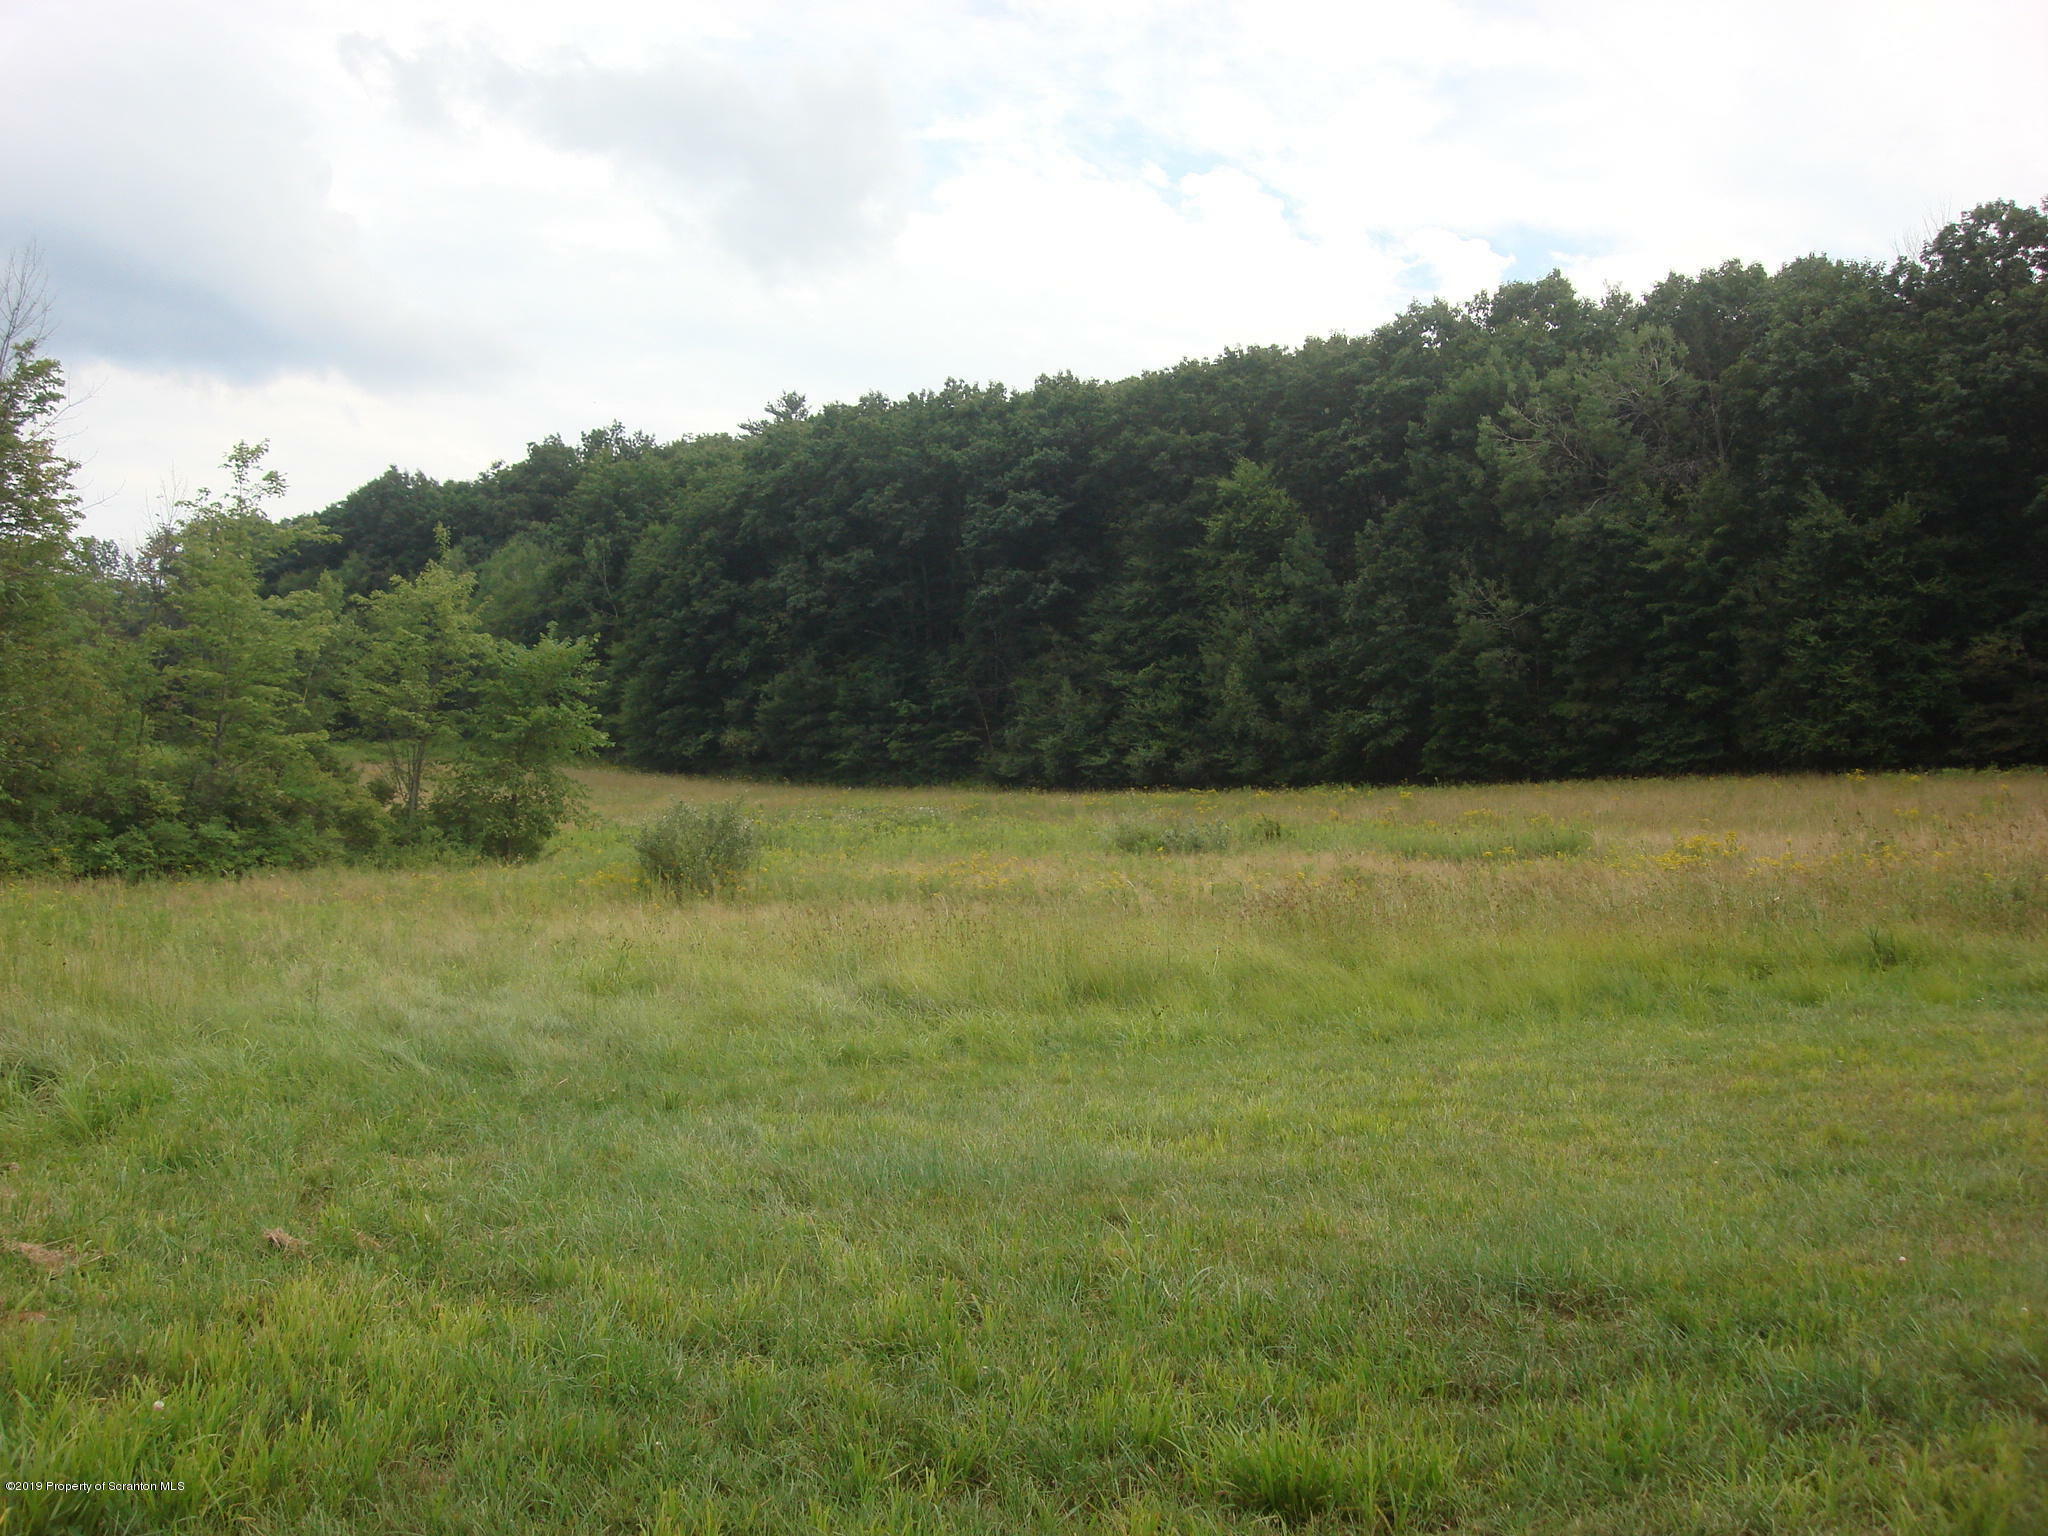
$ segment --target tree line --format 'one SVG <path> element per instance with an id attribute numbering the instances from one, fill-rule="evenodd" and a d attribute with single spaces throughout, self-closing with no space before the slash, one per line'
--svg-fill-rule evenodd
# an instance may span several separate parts
<path id="1" fill-rule="evenodd" d="M 1479 779 L 2044 761 L 2048 746 L 2048 210 L 1999 202 L 1977 209 L 1891 265 L 1806 257 L 1775 271 L 1738 263 L 1666 279 L 1641 296 L 1580 294 L 1561 276 L 1507 284 L 1469 303 L 1421 303 L 1367 335 L 1242 350 L 1113 383 L 1047 376 L 1025 391 L 967 384 L 810 410 L 792 394 L 737 433 L 662 443 L 615 427 L 546 442 L 468 482 L 387 472 L 311 521 L 334 535 L 272 570 L 281 591 L 331 571 L 353 590 L 420 567 L 436 526 L 451 529 L 496 631 L 530 641 L 551 623 L 601 656 L 608 728 L 628 759 L 661 768 L 859 780 L 986 778 L 1038 785 L 1200 785 L 1338 780 Z"/>
<path id="2" fill-rule="evenodd" d="M 1022 784 L 1107 786 L 1484 779 L 2048 761 L 2048 206 L 1981 206 L 1889 265 L 1809 256 L 1775 270 L 1734 262 L 1628 294 L 1583 295 L 1557 273 L 1457 303 L 1420 303 L 1368 334 L 1240 350 L 1115 382 L 1049 375 L 1027 390 L 966 384 L 813 408 L 791 393 L 737 432 L 663 442 L 613 424 L 454 482 L 391 469 L 317 515 L 234 535 L 283 640 L 259 735 L 396 739 L 362 663 L 329 658 L 322 623 L 367 657 L 421 582 L 469 607 L 477 640 L 553 659 L 559 686 L 587 660 L 604 728 L 626 760 L 667 769 L 865 781 L 981 778 Z M 0 584 L 9 647 L 83 623 L 109 652 L 63 717 L 129 720 L 129 736 L 209 762 L 176 634 L 205 624 L 172 588 L 216 558 L 183 549 L 146 571 L 10 510 L 0 560 L 63 573 L 64 601 Z M 464 781 L 395 759 L 387 775 L 402 820 Z M 35 360 L 9 374 L 9 445 L 34 418 Z M 220 770 L 187 766 L 181 804 L 205 803 Z M 468 716 L 476 754 L 490 713 L 472 682 Z M 46 785 L 41 803 L 85 803 Z"/>

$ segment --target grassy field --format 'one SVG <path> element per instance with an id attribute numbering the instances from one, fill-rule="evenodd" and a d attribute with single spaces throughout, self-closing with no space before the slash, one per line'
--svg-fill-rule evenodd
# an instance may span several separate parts
<path id="1" fill-rule="evenodd" d="M 1449 1531 L 1501 1533 L 2043 1532 L 2048 1517 L 2048 780 L 2037 774 L 1601 783 L 1485 789 L 1107 796 L 749 787 L 592 772 L 594 817 L 532 868 L 290 874 L 220 884 L 0 886 L 0 1468 L 11 1481 L 0 1531 L 477 1532 L 992 1532 Z M 627 827 L 675 799 L 738 795 L 765 823 L 763 863 L 740 895 L 677 905 L 635 885 Z M 170 1491 L 52 1489 L 63 1483 L 169 1482 Z"/>

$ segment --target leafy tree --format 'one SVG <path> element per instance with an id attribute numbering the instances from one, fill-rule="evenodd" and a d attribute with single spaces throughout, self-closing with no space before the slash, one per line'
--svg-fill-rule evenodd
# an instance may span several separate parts
<path id="1" fill-rule="evenodd" d="M 358 599 L 359 647 L 346 690 L 348 708 L 366 736 L 383 750 L 386 776 L 380 781 L 403 835 L 416 836 L 429 825 L 453 841 L 498 859 L 536 858 L 575 802 L 575 788 L 560 766 L 605 744 L 591 699 L 596 684 L 589 643 L 546 636 L 529 646 L 488 634 L 477 611 L 475 574 L 455 570 L 443 553 L 417 576 Z"/>
<path id="2" fill-rule="evenodd" d="M 257 569 L 288 533 L 263 516 L 262 502 L 282 492 L 282 479 L 262 468 L 264 446 L 242 444 L 228 455 L 229 487 L 220 497 L 205 491 L 177 505 L 183 520 L 164 525 L 138 558 L 116 563 L 82 547 L 78 613 L 102 626 L 94 647 L 103 697 L 90 778 L 69 796 L 65 860 L 79 872 L 129 875 L 235 872 L 262 864 L 318 862 L 377 841 L 375 809 L 350 770 L 327 748 L 317 685 L 311 680 L 317 625 L 303 622 L 308 600 L 265 598 L 258 587 Z"/>
<path id="3" fill-rule="evenodd" d="M 563 763 L 588 756 L 607 743 L 590 700 L 595 684 L 588 641 L 562 641 L 550 633 L 530 647 L 499 639 L 487 650 L 463 752 L 444 782 L 436 787 L 431 807 L 433 822 L 457 840 L 499 860 L 526 860 L 536 858 L 577 801 L 577 785 L 560 769 Z"/>
<path id="4" fill-rule="evenodd" d="M 416 824 L 424 811 L 430 766 L 454 753 L 465 738 L 482 674 L 496 647 L 483 628 L 474 602 L 475 574 L 457 570 L 448 562 L 445 537 L 442 554 L 414 577 L 395 579 L 382 589 L 358 599 L 359 655 L 344 687 L 347 706 L 365 738 L 382 753 L 387 774 L 379 793 L 390 795 L 402 824 Z"/>
<path id="5" fill-rule="evenodd" d="M 76 747 L 84 722 L 78 707 L 89 691 L 75 664 L 75 632 L 66 619 L 68 537 L 77 511 L 70 480 L 74 465 L 59 452 L 53 428 L 63 404 L 63 378 L 59 362 L 42 354 L 48 309 L 33 252 L 15 254 L 0 273 L 0 821 L 23 821 L 48 813 L 62 797 L 63 765 Z"/>
<path id="6" fill-rule="evenodd" d="M 158 676 L 151 712 L 160 736 L 189 751 L 186 802 L 203 813 L 231 806 L 276 766 L 274 759 L 304 721 L 296 718 L 298 655 L 285 614 L 258 591 L 257 567 L 277 532 L 262 512 L 262 502 L 285 494 L 282 476 L 260 466 L 267 446 L 242 443 L 228 454 L 229 488 L 218 500 L 206 489 L 178 506 L 187 516 L 177 530 L 175 555 L 170 558 L 165 617 L 149 634 Z"/>

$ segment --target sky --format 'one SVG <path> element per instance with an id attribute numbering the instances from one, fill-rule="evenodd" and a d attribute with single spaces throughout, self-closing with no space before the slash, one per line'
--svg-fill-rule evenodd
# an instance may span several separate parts
<path id="1" fill-rule="evenodd" d="M 219 484 L 226 449 L 262 439 L 292 488 L 280 512 L 315 511 L 391 465 L 457 478 L 614 419 L 662 438 L 732 429 L 789 389 L 819 402 L 939 388 L 949 377 L 1026 387 L 1045 372 L 1111 379 L 1236 347 L 1368 331 L 1418 298 L 1458 299 L 1557 268 L 1593 292 L 1738 259 L 1775 265 L 1812 251 L 1887 262 L 1981 201 L 2048 197 L 2048 12 L 2037 0 L 1725 0 L 1713 5 L 1404 0 L 1400 4 L 1125 0 L 639 3 L 0 0 L 0 251 L 37 250 L 73 403 L 64 423 L 87 533 L 133 540 L 178 496 Z"/>

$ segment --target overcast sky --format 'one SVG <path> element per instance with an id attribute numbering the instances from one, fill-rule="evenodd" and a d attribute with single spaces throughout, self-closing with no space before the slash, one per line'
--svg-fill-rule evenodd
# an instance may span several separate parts
<path id="1" fill-rule="evenodd" d="M 1976 202 L 2048 196 L 2048 8 L 2035 0 L 1651 3 L 1156 4 L 1125 0 L 839 3 L 256 3 L 0 0 L 0 247 L 40 246 L 75 405 L 68 422 L 91 532 L 134 537 L 166 480 L 205 486 L 234 441 L 270 438 L 297 512 L 322 506 L 392 463 L 455 477 L 614 418 L 662 437 L 729 429 L 790 388 L 819 401 L 934 388 L 950 377 L 1024 385 L 1045 371 L 1111 378 L 1236 346 L 1368 330 L 1419 296 L 1458 297 L 1557 266 L 1596 291 L 1739 257 L 1775 264 L 1809 251 L 1887 260 Z"/>

